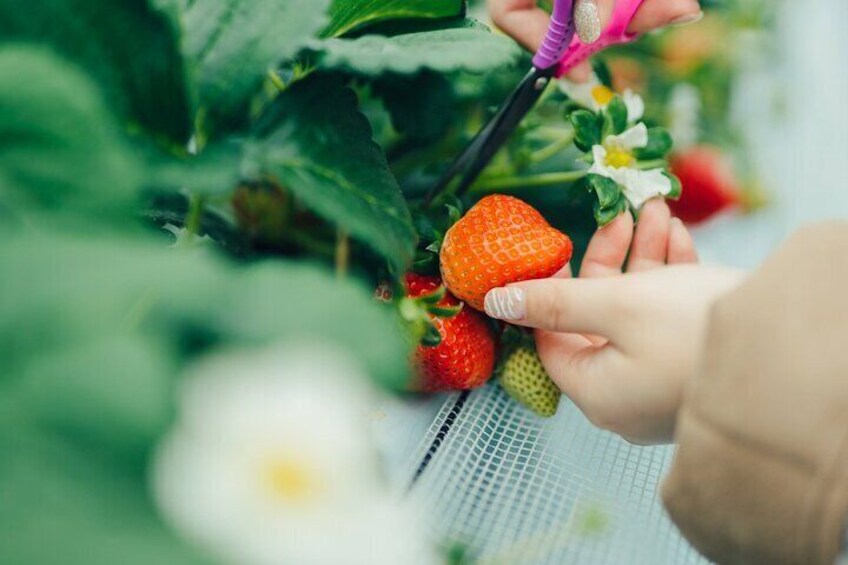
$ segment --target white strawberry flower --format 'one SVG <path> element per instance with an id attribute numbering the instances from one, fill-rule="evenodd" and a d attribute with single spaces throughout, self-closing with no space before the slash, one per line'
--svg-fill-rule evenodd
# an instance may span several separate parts
<path id="1" fill-rule="evenodd" d="M 610 178 L 622 187 L 623 193 L 634 209 L 640 209 L 645 202 L 654 197 L 669 195 L 673 188 L 671 181 L 664 173 L 662 168 L 642 170 L 637 167 L 638 163 L 633 151 L 647 146 L 649 141 L 648 130 L 644 123 L 640 123 L 620 134 L 607 136 L 601 145 L 595 145 L 592 150 L 594 162 L 588 173 Z"/>
<path id="2" fill-rule="evenodd" d="M 566 79 L 560 80 L 559 84 L 561 91 L 578 104 L 595 112 L 605 109 L 617 94 L 613 90 L 603 84 L 594 72 L 586 83 L 576 83 Z M 628 112 L 628 121 L 632 123 L 638 121 L 644 116 L 645 108 L 644 99 L 630 89 L 626 89 L 621 95 Z"/>
<path id="3" fill-rule="evenodd" d="M 389 495 L 379 477 L 373 446 L 368 438 L 369 412 L 373 410 L 369 388 L 351 360 L 330 350 L 313 346 L 218 356 L 201 363 L 185 378 L 179 401 L 179 419 L 155 454 L 152 491 L 160 510 L 176 530 L 221 561 L 251 565 L 301 564 L 305 565 L 431 563 L 432 557 L 411 510 Z"/>

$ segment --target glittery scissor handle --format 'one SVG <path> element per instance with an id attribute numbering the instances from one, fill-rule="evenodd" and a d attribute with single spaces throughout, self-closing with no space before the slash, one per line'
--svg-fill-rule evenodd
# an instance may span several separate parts
<path id="1" fill-rule="evenodd" d="M 578 37 L 573 37 L 570 45 L 562 56 L 556 76 L 560 77 L 567 73 L 575 67 L 596 53 L 613 45 L 629 43 L 637 39 L 640 35 L 628 33 L 627 29 L 645 0 L 617 0 L 610 22 L 597 41 L 588 45 L 581 42 Z"/>

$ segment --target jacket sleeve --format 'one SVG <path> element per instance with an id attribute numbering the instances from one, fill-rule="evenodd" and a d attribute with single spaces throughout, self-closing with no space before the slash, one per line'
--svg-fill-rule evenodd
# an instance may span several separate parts
<path id="1" fill-rule="evenodd" d="M 739 289 L 719 300 L 711 312 L 705 351 L 699 372 L 686 393 L 677 428 L 678 449 L 663 488 L 663 498 L 669 514 L 692 544 L 709 558 L 720 563 L 834 563 L 843 546 L 848 510 L 848 223 L 837 222 L 805 229 L 794 236 Z"/>

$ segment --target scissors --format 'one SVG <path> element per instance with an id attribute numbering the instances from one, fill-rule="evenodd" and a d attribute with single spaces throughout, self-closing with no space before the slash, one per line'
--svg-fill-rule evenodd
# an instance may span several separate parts
<path id="1" fill-rule="evenodd" d="M 573 14 L 573 0 L 556 0 L 552 11 L 551 20 L 545 38 L 532 60 L 533 66 L 497 112 L 449 167 L 429 193 L 426 202 L 430 202 L 462 173 L 462 179 L 452 192 L 461 196 L 474 182 L 524 118 L 535 105 L 552 79 L 559 78 L 595 53 L 613 45 L 628 43 L 637 39 L 638 34 L 628 34 L 627 29 L 644 0 L 617 0 L 610 22 L 598 40 L 591 44 L 584 44 L 577 38 Z"/>

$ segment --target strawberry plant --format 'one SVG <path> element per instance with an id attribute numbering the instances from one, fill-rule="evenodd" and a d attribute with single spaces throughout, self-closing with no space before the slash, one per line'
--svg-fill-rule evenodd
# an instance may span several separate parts
<path id="1" fill-rule="evenodd" d="M 481 313 L 485 291 L 508 282 L 551 275 L 580 257 L 594 229 L 658 196 L 678 197 L 681 185 L 666 165 L 672 143 L 659 110 L 627 88 L 614 89 L 614 68 L 599 63 L 589 85 L 554 84 L 470 190 L 460 194 L 451 183 L 436 194 L 429 194 L 451 162 L 529 68 L 529 57 L 514 42 L 475 19 L 463 0 L 118 0 L 43 0 L 23 6 L 18 0 L 0 0 L 0 350 L 5 365 L 0 386 L 0 524 L 0 561 L 33 563 L 202 562 L 205 558 L 166 525 L 148 493 L 150 460 L 173 421 L 183 369 L 208 352 L 319 338 L 345 351 L 380 386 L 393 391 L 452 390 L 482 386 L 505 361 L 502 383 L 514 396 L 543 415 L 553 414 L 557 398 L 531 350 L 500 347 L 505 331 Z M 303 478 L 284 463 L 273 468 L 276 492 L 298 495 Z"/>

